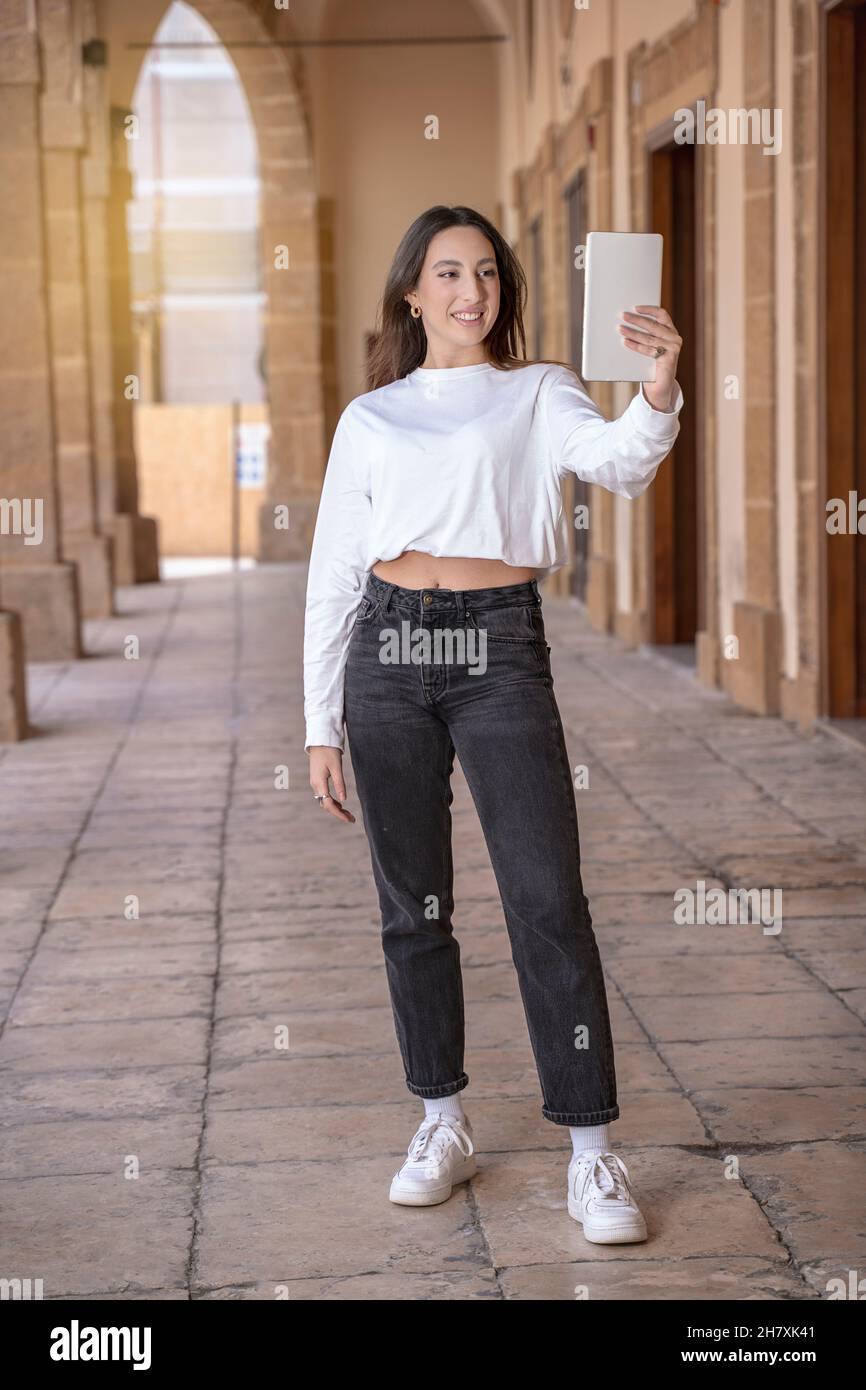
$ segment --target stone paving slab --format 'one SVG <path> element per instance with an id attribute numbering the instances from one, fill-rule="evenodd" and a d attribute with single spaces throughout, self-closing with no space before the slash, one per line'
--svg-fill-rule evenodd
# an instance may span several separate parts
<path id="1" fill-rule="evenodd" d="M 66 1301 L 84 1299 L 88 1301 L 140 1301 L 144 1302 L 159 1301 L 189 1301 L 190 1296 L 187 1282 L 171 1288 L 143 1289 L 134 1285 L 126 1284 L 116 1289 L 99 1293 L 85 1292 L 73 1289 L 61 1294 L 45 1295 L 46 1301 Z"/>
<path id="2" fill-rule="evenodd" d="M 0 1180 L 53 1177 L 58 1173 L 99 1173 L 112 1175 L 117 1171 L 118 1155 L 146 1155 L 148 1165 L 161 1170 L 194 1169 L 200 1136 L 200 1117 L 193 1108 L 186 1113 L 166 1112 L 160 1115 L 120 1116 L 108 1119 L 70 1119 L 58 1122 L 22 1123 L 11 1126 L 5 1136 L 0 1158 Z"/>
<path id="3" fill-rule="evenodd" d="M 718 1158 L 687 1151 L 637 1145 L 626 1159 L 652 1242 L 594 1248 L 593 1261 L 645 1259 L 651 1247 L 653 1258 L 671 1260 L 710 1256 L 748 1255 L 784 1263 L 787 1256 L 761 1210 L 742 1183 L 724 1179 L 725 1166 Z M 491 1157 L 472 1184 L 493 1262 L 497 1266 L 540 1264 L 585 1258 L 587 1248 L 579 1226 L 565 1212 L 567 1156 L 523 1152 Z"/>
<path id="4" fill-rule="evenodd" d="M 605 967 L 621 989 L 632 999 L 644 996 L 665 996 L 673 992 L 679 997 L 687 995 L 699 998 L 748 992 L 754 996 L 769 995 L 778 990 L 788 993 L 815 990 L 814 976 L 798 961 L 779 954 L 721 954 L 708 948 L 705 952 L 697 951 L 690 955 L 660 955 L 638 958 L 618 958 Z"/>
<path id="5" fill-rule="evenodd" d="M 134 945 L 115 944 L 114 939 L 102 946 L 91 939 L 80 945 L 58 945 L 53 933 L 43 942 L 28 972 L 28 985 L 63 982 L 65 988 L 71 982 L 119 980 L 142 987 L 146 978 L 149 990 L 161 989 L 167 979 L 182 983 L 197 975 L 212 977 L 216 969 L 216 942 L 179 945 L 174 940 L 163 943 L 158 953 L 153 950 L 153 943 Z"/>
<path id="6" fill-rule="evenodd" d="M 200 1111 L 207 1080 L 204 1065 L 162 1065 L 150 1067 L 145 1064 L 138 1069 L 106 1069 L 77 1067 L 74 1071 L 59 1070 L 30 1073 L 21 1070 L 4 1074 L 0 1104 L 0 1123 L 14 1125 L 110 1118 L 114 1116 L 156 1118 L 165 1113 Z"/>
<path id="7" fill-rule="evenodd" d="M 631 1007 L 649 1034 L 660 1041 L 673 1042 L 690 1039 L 700 1042 L 720 1039 L 807 1038 L 811 1040 L 820 1035 L 836 1040 L 849 1033 L 861 1040 L 863 1032 L 861 1023 L 843 1003 L 816 986 L 811 991 L 800 990 L 787 994 L 780 991 L 770 995 L 759 993 L 682 994 L 661 996 L 641 995 L 630 997 Z"/>
<path id="8" fill-rule="evenodd" d="M 207 1048 L 207 1018 L 203 1014 L 186 1018 L 159 1017 L 154 1019 L 95 1022 L 34 1026 L 9 1025 L 0 1041 L 0 1073 L 67 1071 L 73 1068 L 91 1069 L 108 1064 L 118 1069 L 137 1068 L 158 1064 L 187 1065 L 205 1062 Z"/>
<path id="9" fill-rule="evenodd" d="M 772 1150 L 743 1156 L 741 1168 L 744 1179 L 775 1227 L 784 1227 L 787 1246 L 796 1261 L 826 1260 L 830 1256 L 854 1268 L 861 1256 L 866 1235 L 866 1207 L 862 1198 L 866 1187 L 866 1140 L 844 1142 L 825 1142 L 792 1145 L 781 1152 Z"/>
<path id="10" fill-rule="evenodd" d="M 111 950 L 151 950 L 153 961 L 147 973 L 159 975 L 161 963 L 170 958 L 161 948 L 168 946 L 182 948 L 216 942 L 216 926 L 213 914 L 200 914 L 171 916 L 152 914 L 138 920 L 87 918 L 81 919 L 69 918 L 46 923 L 42 937 L 42 947 L 48 952 L 56 950 L 98 949 L 110 956 Z"/>
<path id="11" fill-rule="evenodd" d="M 794 1271 L 770 1261 L 744 1257 L 717 1257 L 709 1258 L 691 1258 L 674 1264 L 666 1260 L 655 1262 L 642 1259 L 594 1261 L 577 1260 L 573 1263 L 506 1268 L 499 1273 L 502 1296 L 509 1299 L 560 1301 L 572 1299 L 576 1301 L 736 1301 L 802 1299 L 808 1295 L 803 1279 Z"/>
<path id="12" fill-rule="evenodd" d="M 846 991 L 843 996 L 848 1007 L 852 1009 L 862 1021 L 866 1022 L 866 989 Z"/>
<path id="13" fill-rule="evenodd" d="M 139 1178 L 124 1178 L 125 1154 L 118 1152 L 113 1173 L 80 1175 L 67 1171 L 48 1177 L 0 1181 L 0 1206 L 4 1213 L 4 1258 L 34 1278 L 42 1278 L 46 1296 L 78 1293 L 84 1296 L 130 1285 L 157 1287 L 169 1282 L 180 1283 L 185 1274 L 192 1228 L 192 1203 L 195 1174 L 192 1169 L 156 1170 L 143 1166 Z"/>
<path id="14" fill-rule="evenodd" d="M 451 1267 L 478 1271 L 489 1268 L 484 1238 L 472 1216 L 473 1196 L 466 1183 L 456 1190 L 451 1200 L 433 1209 L 400 1208 L 389 1202 L 380 1159 L 352 1158 L 349 1170 L 342 1156 L 318 1161 L 205 1168 L 203 1175 L 203 1222 L 197 1254 L 195 1281 L 211 1287 L 252 1280 L 278 1280 L 334 1273 L 361 1273 L 380 1267 L 393 1272 L 420 1273 Z M 348 1198 L 335 1203 L 333 1193 L 345 1182 Z M 298 1219 L 301 1212 L 309 1213 L 309 1220 Z M 387 1166 L 388 1181 L 395 1165 Z"/>
<path id="15" fill-rule="evenodd" d="M 131 870 L 125 874 L 114 873 L 107 881 L 78 881 L 65 884 L 49 911 L 49 921 L 86 916 L 116 918 L 123 923 L 127 896 L 133 894 L 138 900 L 137 915 L 184 914 L 214 910 L 216 905 L 217 883 L 213 878 L 186 879 L 180 882 L 164 881 L 153 877 L 147 881 Z M 151 875 L 160 868 L 157 861 L 151 865 Z"/>
<path id="16" fill-rule="evenodd" d="M 734 1086 L 781 1087 L 810 1087 L 816 1085 L 854 1085 L 861 1083 L 866 1072 L 866 1046 L 862 1037 L 854 1036 L 805 1038 L 797 1047 L 790 1037 L 751 1039 L 724 1038 L 712 1041 L 659 1042 L 658 1050 L 686 1091 L 713 1088 L 722 1078 Z"/>
<path id="17" fill-rule="evenodd" d="M 65 975 L 61 969 L 51 983 L 40 983 L 30 978 L 21 986 L 9 1015 L 11 1029 L 42 1024 L 63 1025 L 120 1020 L 165 1019 L 174 1020 L 182 1014 L 203 1018 L 208 1017 L 212 991 L 211 982 L 207 976 L 196 975 L 185 978 L 162 978 L 155 976 L 133 979 L 112 977 L 101 979 L 86 975 L 77 979 Z M 93 973 L 97 968 L 95 962 L 90 968 Z"/>
<path id="18" fill-rule="evenodd" d="M 118 882 L 131 884 L 136 880 L 148 877 L 153 871 L 154 863 L 157 858 L 161 880 L 214 879 L 220 874 L 221 859 L 219 847 L 188 847 L 166 846 L 156 853 L 153 845 L 143 845 L 135 849 L 129 848 L 105 850 L 87 849 L 79 852 L 66 875 L 66 883 L 103 884 Z"/>
<path id="19" fill-rule="evenodd" d="M 40 737 L 0 748 L 0 1089 L 2 1250 L 17 1271 L 44 1278 L 46 1298 L 401 1300 L 507 1299 L 782 1300 L 826 1297 L 828 1280 L 866 1266 L 862 1170 L 866 1151 L 866 779 L 860 750 L 747 714 L 679 669 L 589 630 L 578 608 L 545 597 L 554 675 L 572 766 L 586 766 L 590 786 L 577 790 L 583 875 L 608 985 L 621 1118 L 611 1127 L 649 1221 L 650 1240 L 630 1247 L 591 1247 L 564 1208 L 569 1132 L 545 1120 L 494 872 L 459 763 L 454 772 L 455 914 L 467 1002 L 466 1103 L 478 1141 L 479 1176 L 439 1208 L 412 1210 L 388 1202 L 388 1184 L 420 1119 L 421 1105 L 406 1089 L 385 979 L 377 900 L 363 826 L 338 827 L 311 804 L 301 718 L 300 650 L 304 568 L 276 565 L 244 573 L 140 587 L 120 594 L 118 618 L 88 625 L 89 661 L 29 668 L 30 709 Z M 674 893 L 703 887 L 782 889 L 782 931 L 769 936 L 758 923 L 682 926 L 674 920 Z M 119 653 L 132 621 L 142 641 L 141 661 L 125 662 Z M 359 814 L 350 757 L 345 760 L 350 809 Z M 140 1163 L 140 1178 L 122 1176 L 129 1154 Z M 138 919 L 123 915 L 129 894 L 138 896 Z M 280 765 L 289 767 L 288 789 L 273 785 Z M 274 1045 L 288 1026 L 288 1052 Z"/>
<path id="20" fill-rule="evenodd" d="M 725 929 L 728 936 L 719 938 L 708 933 L 704 926 L 691 930 L 653 922 L 624 924 L 600 921 L 597 912 L 593 919 L 597 939 L 603 948 L 602 957 L 614 976 L 616 962 L 633 958 L 649 963 L 660 957 L 674 958 L 683 964 L 692 958 L 716 954 L 726 940 L 725 959 L 729 962 L 739 962 L 742 958 L 763 960 L 784 955 L 778 937 L 762 935 L 760 928 L 750 925 L 740 925 Z M 618 911 L 615 916 L 625 915 Z"/>
<path id="21" fill-rule="evenodd" d="M 840 1140 L 855 1139 L 862 1135 L 866 1085 L 829 1084 L 825 1086 L 805 1086 L 788 1089 L 753 1087 L 692 1091 L 688 1099 L 700 1116 L 708 1135 L 719 1142 L 743 1144 L 766 1144 L 768 1132 L 776 1144 L 824 1138 Z"/>
<path id="22" fill-rule="evenodd" d="M 799 958 L 820 981 L 831 989 L 838 992 L 846 1004 L 850 1003 L 850 992 L 860 987 L 866 986 L 866 951 L 817 951 L 806 949 L 798 952 Z"/>

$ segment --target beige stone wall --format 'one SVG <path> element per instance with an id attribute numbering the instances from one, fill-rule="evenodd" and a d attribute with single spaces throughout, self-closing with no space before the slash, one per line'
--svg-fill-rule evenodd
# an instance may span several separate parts
<path id="1" fill-rule="evenodd" d="M 743 397 L 745 392 L 744 273 L 745 249 L 743 220 L 744 168 L 737 146 L 717 147 L 718 186 L 717 289 L 717 483 L 715 499 L 718 515 L 720 633 L 724 637 L 734 633 L 734 603 L 743 598 L 745 564 L 743 523 L 745 490 Z M 734 0 L 720 22 L 718 105 L 726 110 L 739 105 L 742 99 L 744 0 Z M 728 396 L 728 381 L 736 381 L 738 396 Z"/>
<path id="2" fill-rule="evenodd" d="M 629 110 L 628 65 L 629 53 L 643 40 L 648 46 L 693 14 L 693 0 L 666 0 L 648 5 L 638 0 L 626 0 L 618 5 L 590 5 L 589 11 L 576 11 L 566 51 L 578 90 L 590 66 L 602 56 L 610 56 L 612 69 L 612 192 L 610 220 L 594 223 L 591 229 L 625 231 L 635 229 L 629 160 Z M 634 633 L 634 619 L 639 609 L 638 584 L 633 555 L 638 511 L 625 498 L 611 497 L 614 544 L 613 601 L 616 631 L 627 637 Z M 623 412 L 636 388 L 628 383 L 611 383 L 606 407 L 611 416 Z M 560 109 L 565 97 L 559 95 L 554 109 Z"/>
<path id="3" fill-rule="evenodd" d="M 793 32 L 793 87 L 790 130 L 793 145 L 794 183 L 792 238 L 796 257 L 796 280 L 787 293 L 793 300 L 796 352 L 793 400 L 796 466 L 798 641 L 796 682 L 781 691 L 790 713 L 804 728 L 827 708 L 829 662 L 824 564 L 827 535 L 816 522 L 816 511 L 822 521 L 826 494 L 825 451 L 820 435 L 824 422 L 825 401 L 822 333 L 815 309 L 821 295 L 823 243 L 821 202 L 822 178 L 819 131 L 820 12 L 814 0 L 791 0 L 789 19 Z"/>
<path id="4" fill-rule="evenodd" d="M 231 548 L 232 408 L 224 405 L 182 405 L 149 403 L 139 405 L 134 413 L 141 505 L 159 524 L 162 554 L 169 556 L 227 556 Z M 256 555 L 258 514 L 264 493 L 260 488 L 240 488 L 240 555 Z M 266 407 L 257 404 L 244 406 L 240 413 L 240 421 L 267 421 Z"/>
<path id="5" fill-rule="evenodd" d="M 797 250 L 814 244 L 799 207 L 808 152 L 798 134 L 816 127 L 814 17 L 805 25 L 801 0 L 732 0 L 717 9 L 699 0 L 676 0 L 648 5 L 638 0 L 576 11 L 567 35 L 556 5 L 539 7 L 533 91 L 528 90 L 525 6 L 508 6 L 515 41 L 500 58 L 500 79 L 512 86 L 517 100 L 503 104 L 502 188 L 516 187 L 524 203 L 551 137 L 555 142 L 567 128 L 594 64 L 607 54 L 612 70 L 612 195 L 609 220 L 590 224 L 622 230 L 642 226 L 642 186 L 632 180 L 643 159 L 643 144 L 629 151 L 629 66 L 642 51 L 671 55 L 642 120 L 645 130 L 695 98 L 691 63 L 699 58 L 680 38 L 704 11 L 718 27 L 715 104 L 726 111 L 753 104 L 782 108 L 782 153 L 765 157 L 758 148 L 713 146 L 707 253 L 713 322 L 709 323 L 707 399 L 686 404 L 702 413 L 708 489 L 707 628 L 701 675 L 720 682 L 751 708 L 815 709 L 805 691 L 814 689 L 820 585 L 814 581 L 814 483 L 802 425 L 814 416 L 814 405 L 797 398 L 804 378 L 796 342 L 815 332 L 815 300 L 803 301 L 803 277 L 810 264 Z M 617 498 L 613 504 L 616 631 L 641 641 L 646 601 L 645 507 Z M 724 637 L 737 634 L 745 651 L 737 668 L 719 660 Z M 623 410 L 635 388 L 616 383 L 611 390 L 611 413 Z M 505 218 L 513 232 L 526 208 L 516 208 Z M 793 119 L 806 98 L 812 114 Z M 800 683 L 803 697 L 786 694 Z"/>
<path id="6" fill-rule="evenodd" d="M 796 355 L 795 304 L 791 290 L 796 282 L 796 261 L 792 231 L 794 224 L 793 142 L 790 115 L 793 109 L 793 31 L 790 20 L 790 0 L 776 0 L 777 104 L 784 110 L 782 152 L 776 159 L 777 191 L 777 212 L 775 236 L 776 274 L 777 371 L 776 376 L 776 484 L 778 507 L 779 602 L 783 617 L 783 671 L 788 678 L 795 679 L 798 671 L 797 530 L 794 398 Z"/>
<path id="7" fill-rule="evenodd" d="M 424 47 L 337 48 L 311 51 L 308 59 L 312 125 L 316 133 L 315 156 L 319 193 L 334 202 L 334 276 L 337 320 L 336 363 L 340 408 L 364 389 L 364 333 L 374 328 L 376 308 L 396 246 L 413 219 L 427 207 L 440 203 L 467 203 L 495 219 L 501 134 L 496 103 L 477 94 L 496 92 L 498 56 L 494 45 Z M 321 37 L 407 33 L 415 35 L 477 33 L 494 28 L 465 0 L 407 0 L 368 7 L 364 24 L 356 3 L 329 4 L 322 14 Z M 430 115 L 439 118 L 439 139 L 425 139 L 425 121 Z"/>

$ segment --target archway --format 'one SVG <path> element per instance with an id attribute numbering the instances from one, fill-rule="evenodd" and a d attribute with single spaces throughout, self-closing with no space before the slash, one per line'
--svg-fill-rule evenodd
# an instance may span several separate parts
<path id="1" fill-rule="evenodd" d="M 264 295 L 264 364 L 271 431 L 264 501 L 260 517 L 258 558 L 265 561 L 306 557 L 320 488 L 324 460 L 325 422 L 322 351 L 323 304 L 320 225 L 323 216 L 316 190 L 307 122 L 295 60 L 275 40 L 291 37 L 291 14 L 274 10 L 267 28 L 250 0 L 191 0 L 191 5 L 214 32 L 231 59 L 242 84 L 256 138 L 261 189 L 260 234 L 261 285 Z M 110 53 L 136 48 L 136 62 L 129 65 L 113 88 L 114 103 L 129 106 L 140 65 L 168 8 L 163 0 L 144 0 L 133 8 L 114 2 L 106 15 Z"/>

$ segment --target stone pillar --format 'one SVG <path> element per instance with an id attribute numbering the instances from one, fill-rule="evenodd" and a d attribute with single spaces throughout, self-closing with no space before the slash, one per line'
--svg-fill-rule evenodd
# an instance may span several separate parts
<path id="1" fill-rule="evenodd" d="M 0 742 L 17 741 L 27 736 L 28 728 L 25 676 L 21 622 L 17 613 L 0 609 Z"/>
<path id="2" fill-rule="evenodd" d="M 100 496 L 100 523 L 114 539 L 116 582 L 121 585 L 159 581 L 158 532 L 156 519 L 138 514 L 138 484 L 133 421 L 134 400 L 142 397 L 135 389 L 136 357 L 131 308 L 131 289 L 126 214 L 132 191 L 128 162 L 127 119 L 131 113 L 122 108 L 111 108 L 109 135 L 109 199 L 103 206 L 107 219 L 105 223 L 108 302 L 110 321 L 109 393 L 114 462 Z"/>
<path id="3" fill-rule="evenodd" d="M 337 329 L 335 291 L 335 231 L 336 205 L 334 199 L 320 198 L 318 202 L 321 299 L 321 357 L 324 422 L 327 439 L 332 436 L 340 414 L 337 363 Z"/>
<path id="4" fill-rule="evenodd" d="M 19 646 L 23 638 L 27 660 L 71 660 L 81 655 L 80 620 L 76 568 L 60 559 L 60 521 L 55 459 L 51 373 L 46 309 L 39 128 L 40 57 L 31 0 L 0 0 L 0 130 L 0 185 L 6 190 L 0 220 L 0 299 L 3 329 L 0 335 L 0 414 L 4 423 L 0 436 L 0 598 L 5 608 L 0 659 L 0 723 L 4 737 L 21 737 L 24 731 L 23 680 Z M 20 616 L 20 623 L 9 618 L 8 611 Z"/>
<path id="5" fill-rule="evenodd" d="M 702 398 L 695 402 L 703 417 L 703 434 L 698 430 L 699 458 L 702 462 L 704 502 L 704 626 L 695 633 L 696 677 L 709 688 L 719 688 L 722 655 L 720 625 L 719 572 L 719 518 L 717 477 L 718 461 L 716 416 L 717 410 L 716 396 L 717 328 L 718 307 L 715 290 L 717 281 L 716 255 L 717 251 L 716 202 L 717 154 L 713 146 L 700 147 L 700 176 L 701 182 L 699 213 L 702 217 L 702 266 L 698 272 L 702 277 L 703 310 L 698 327 L 703 363 L 701 372 Z"/>
<path id="6" fill-rule="evenodd" d="M 81 166 L 82 214 L 89 359 L 90 363 L 90 408 L 96 488 L 97 514 L 101 531 L 110 535 L 110 523 L 116 509 L 116 493 L 112 407 L 111 332 L 108 279 L 108 250 L 106 205 L 110 189 L 108 135 L 104 88 L 104 48 L 98 48 L 93 20 L 93 0 L 85 0 L 85 36 L 91 45 L 83 71 L 86 149 Z"/>
<path id="7" fill-rule="evenodd" d="M 296 94 L 287 90 L 281 99 L 256 109 L 263 186 L 262 263 L 267 297 L 265 343 L 271 437 L 265 500 L 261 508 L 259 560 L 305 559 L 309 552 L 326 458 L 322 361 L 322 316 L 335 317 L 333 264 L 320 264 L 322 210 L 316 193 L 314 173 L 309 161 L 301 108 Z M 275 526 L 275 508 L 289 507 L 289 530 Z M 285 161 L 293 163 L 292 193 L 277 192 L 286 188 Z M 281 259 L 280 247 L 287 248 L 288 265 Z M 324 246 L 333 243 L 325 230 Z"/>
<path id="8" fill-rule="evenodd" d="M 539 352 L 540 357 L 564 360 L 566 355 L 565 336 L 567 325 L 567 306 L 564 288 L 565 271 L 562 250 L 565 238 L 565 206 L 560 185 L 559 170 L 560 137 L 557 125 L 549 121 L 541 136 L 536 163 L 541 199 L 542 259 L 542 283 L 539 289 L 543 305 L 544 341 Z M 555 572 L 547 581 L 545 591 L 552 596 L 565 597 L 570 593 L 570 564 Z M 563 503 L 570 535 L 573 520 L 572 483 L 567 479 L 563 491 Z"/>
<path id="9" fill-rule="evenodd" d="M 820 534 L 827 519 L 822 498 L 819 430 L 816 426 L 816 386 L 827 366 L 820 340 L 820 322 L 814 306 L 819 303 L 821 222 L 823 218 L 821 185 L 826 157 L 823 151 L 819 117 L 821 11 L 809 0 L 793 0 L 791 11 L 793 30 L 793 69 L 792 108 L 800 116 L 791 132 L 793 179 L 793 237 L 795 249 L 795 309 L 794 334 L 797 345 L 794 373 L 794 413 L 797 537 L 797 673 L 795 690 L 789 693 L 787 716 L 796 718 L 802 731 L 808 730 L 826 709 L 823 686 L 822 631 L 827 618 L 822 590 L 824 560 Z M 816 524 L 816 515 L 821 516 L 823 525 Z"/>
<path id="10" fill-rule="evenodd" d="M 319 218 L 322 210 L 314 191 L 267 199 L 266 215 L 282 214 L 280 221 L 268 221 L 262 226 L 263 264 L 267 298 L 265 344 L 271 436 L 265 498 L 260 513 L 259 560 L 270 561 L 305 559 L 309 553 L 322 482 L 325 456 L 324 389 L 321 346 L 322 316 L 333 319 L 335 313 L 333 264 L 319 264 L 319 246 L 332 244 L 333 238 L 320 234 Z M 288 248 L 288 267 L 275 266 L 281 246 Z M 289 527 L 285 530 L 274 520 L 288 507 Z"/>
<path id="11" fill-rule="evenodd" d="M 775 220 L 775 175 L 777 162 L 757 141 L 742 145 L 745 176 L 745 402 L 745 599 L 734 604 L 734 628 L 738 641 L 738 658 L 723 663 L 726 686 L 738 702 L 759 714 L 779 713 L 782 652 L 782 618 L 779 603 L 777 527 L 778 515 L 776 475 Z M 744 26 L 744 108 L 775 108 L 775 0 L 751 0 L 748 25 Z"/>
<path id="12" fill-rule="evenodd" d="M 587 152 L 586 165 L 589 177 L 588 200 L 589 209 L 588 228 L 606 228 L 613 225 L 613 140 L 612 136 L 613 60 L 606 57 L 597 61 L 591 70 L 584 103 L 594 131 L 594 158 Z M 616 618 L 616 577 L 615 496 L 606 489 L 593 485 L 590 489 L 590 552 L 588 564 L 586 604 L 591 623 L 597 631 L 612 632 Z M 614 417 L 613 387 L 611 383 L 593 383 L 591 394 L 608 419 Z"/>
<path id="13" fill-rule="evenodd" d="M 78 565 L 82 612 L 85 617 L 109 617 L 113 612 L 113 574 L 111 541 L 98 531 L 95 472 L 90 409 L 90 369 L 82 236 L 81 167 L 85 138 L 80 12 L 71 0 L 38 0 L 37 11 L 43 70 L 43 91 L 41 99 L 41 140 L 49 320 L 55 417 L 55 442 L 62 525 L 61 548 L 63 556 Z"/>

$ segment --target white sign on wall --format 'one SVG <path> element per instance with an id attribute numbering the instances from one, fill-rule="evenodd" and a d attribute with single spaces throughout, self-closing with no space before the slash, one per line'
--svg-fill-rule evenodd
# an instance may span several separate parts
<path id="1" fill-rule="evenodd" d="M 263 488 L 265 483 L 267 460 L 267 442 L 270 436 L 270 425 L 266 422 L 240 422 L 237 431 L 236 456 L 236 473 L 239 488 Z"/>

